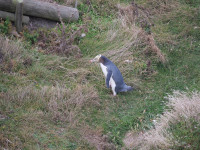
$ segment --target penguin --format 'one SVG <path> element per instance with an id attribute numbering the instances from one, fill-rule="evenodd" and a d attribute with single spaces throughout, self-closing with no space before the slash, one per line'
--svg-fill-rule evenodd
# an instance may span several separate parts
<path id="1" fill-rule="evenodd" d="M 109 88 L 111 87 L 114 97 L 115 95 L 116 97 L 117 93 L 122 92 L 132 91 L 133 89 L 132 87 L 125 84 L 124 81 L 123 77 L 120 71 L 114 63 L 104 56 L 103 56 L 100 54 L 93 59 L 89 61 L 92 63 L 95 62 L 99 62 L 103 73 L 106 79 L 105 78 L 107 88 Z"/>

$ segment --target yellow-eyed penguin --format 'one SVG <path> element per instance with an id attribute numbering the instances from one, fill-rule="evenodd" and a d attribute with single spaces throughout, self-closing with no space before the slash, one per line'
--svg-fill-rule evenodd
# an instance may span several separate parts
<path id="1" fill-rule="evenodd" d="M 107 88 L 111 87 L 112 89 L 112 90 L 114 97 L 117 93 L 122 92 L 132 91 L 134 89 L 130 86 L 127 86 L 124 82 L 123 78 L 121 73 L 115 64 L 110 61 L 109 59 L 104 56 L 100 55 L 98 55 L 93 59 L 89 61 L 92 62 L 99 62 L 102 70 L 105 76 L 106 80 L 106 84 Z"/>

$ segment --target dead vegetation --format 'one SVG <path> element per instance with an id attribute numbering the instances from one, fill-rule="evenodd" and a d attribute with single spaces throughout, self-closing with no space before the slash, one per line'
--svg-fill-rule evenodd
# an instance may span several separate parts
<path id="1" fill-rule="evenodd" d="M 19 63 L 23 63 L 24 59 L 23 61 L 21 54 L 23 49 L 20 43 L 18 41 L 17 43 L 12 41 L 13 40 L 9 40 L 9 39 L 4 37 L 0 35 L 0 46 L 1 44 L 0 51 L 0 70 L 6 72 L 10 72 L 16 68 Z"/>
<path id="2" fill-rule="evenodd" d="M 68 122 L 72 124 L 74 123 L 75 119 L 80 111 L 85 108 L 87 108 L 93 106 L 98 106 L 99 104 L 97 92 L 91 87 L 87 85 L 79 85 L 75 88 L 73 90 L 69 89 L 64 86 L 56 84 L 58 85 L 55 86 L 50 86 L 52 87 L 47 86 L 41 87 L 37 90 L 34 85 L 32 85 L 25 87 L 19 87 L 18 90 L 10 91 L 4 94 L 1 101 L 1 105 L 6 107 L 4 108 L 8 109 L 5 111 L 9 111 L 11 107 L 20 107 L 24 107 L 29 103 L 33 103 L 33 105 L 37 105 L 35 106 L 39 108 L 43 108 L 49 113 L 47 113 L 53 121 L 57 122 L 59 121 L 64 122 Z"/>
<path id="3" fill-rule="evenodd" d="M 64 125 L 63 129 L 78 128 L 79 130 L 79 122 L 81 117 L 84 110 L 86 111 L 92 107 L 99 107 L 99 102 L 100 100 L 97 93 L 94 88 L 86 84 L 84 85 L 78 85 L 72 89 L 66 88 L 64 85 L 58 84 L 54 86 L 46 86 L 41 87 L 32 84 L 25 87 L 19 87 L 16 89 L 10 90 L 0 95 L 0 106 L 5 110 L 1 110 L 6 114 L 1 114 L 1 116 L 11 115 L 16 110 L 23 109 L 24 113 L 20 114 L 19 119 L 16 114 L 15 121 L 21 120 L 17 127 L 19 131 L 16 135 L 10 136 L 9 132 L 7 133 L 4 132 L 0 133 L 1 136 L 0 141 L 2 148 L 14 148 L 12 149 L 20 148 L 24 148 L 21 144 L 21 140 L 25 139 L 34 142 L 39 142 L 32 136 L 37 132 L 50 132 L 56 136 L 60 136 L 59 133 L 51 131 L 52 121 L 54 125 L 60 124 Z M 5 119 L 9 121 L 9 117 Z M 81 128 L 83 127 L 81 124 Z"/>
<path id="4" fill-rule="evenodd" d="M 43 51 L 46 53 L 52 53 L 60 55 L 64 55 L 67 56 L 72 55 L 78 58 L 82 57 L 81 56 L 81 52 L 78 46 L 76 45 L 74 45 L 74 43 L 76 39 L 81 37 L 81 35 L 84 31 L 85 34 L 87 32 L 87 28 L 86 25 L 83 25 L 78 28 L 80 29 L 74 30 L 69 30 L 65 24 L 63 22 L 61 18 L 61 24 L 56 26 L 55 30 L 52 30 L 48 32 L 46 32 L 43 30 L 39 32 L 39 35 L 37 41 L 38 41 L 37 44 L 41 50 L 42 51 Z M 60 32 L 60 33 L 58 32 L 59 30 Z"/>
<path id="5" fill-rule="evenodd" d="M 86 84 L 88 81 L 88 77 L 91 76 L 91 72 L 88 70 L 84 68 L 80 68 L 76 69 L 71 69 L 68 74 L 67 76 L 73 81 L 76 83 L 82 84 Z"/>
<path id="6" fill-rule="evenodd" d="M 158 118 L 154 121 L 155 123 L 155 127 L 150 130 L 143 133 L 138 134 L 128 133 L 125 138 L 124 140 L 124 144 L 125 144 L 127 148 L 132 149 L 134 148 L 143 150 L 158 149 L 168 149 L 175 145 L 181 145 L 177 143 L 181 142 L 179 141 L 173 141 L 175 140 L 170 130 L 174 124 L 176 124 L 179 122 L 183 121 L 189 129 L 190 128 L 192 127 L 191 119 L 195 120 L 196 122 L 200 123 L 200 93 L 198 92 L 193 92 L 189 94 L 188 93 L 176 91 L 172 96 L 168 96 L 169 102 L 167 106 L 168 106 L 169 110 L 167 110 Z M 192 143 L 188 143 L 184 146 L 188 146 Z M 133 140 L 136 139 L 138 140 Z"/>
<path id="7" fill-rule="evenodd" d="M 0 51 L 0 62 L 5 62 L 3 61 L 9 60 L 20 56 L 18 55 L 21 54 L 21 48 L 19 43 L 16 43 L 11 40 L 9 40 L 9 39 L 2 36 L 0 36 L 0 46 L 1 44 Z"/>
<path id="8" fill-rule="evenodd" d="M 55 100 L 57 99 L 51 99 L 49 102 L 48 106 L 54 120 L 59 119 L 59 117 L 61 121 L 67 121 L 74 125 L 76 124 L 76 118 L 82 115 L 79 115 L 79 112 L 81 112 L 81 110 L 87 107 L 88 108 L 93 106 L 94 107 L 99 105 L 97 92 L 91 87 L 88 87 L 87 85 L 85 86 L 78 86 L 72 91 L 66 92 L 65 90 L 66 96 L 70 96 L 69 97 L 66 101 L 66 97 L 65 99 L 61 98 L 64 101 L 60 102 Z M 63 117 L 65 118 L 62 118 Z"/>
<path id="9" fill-rule="evenodd" d="M 77 0 L 57 0 L 59 1 L 51 0 L 37 0 L 40 1 L 52 3 L 56 3 L 54 4 L 58 3 L 62 3 L 60 4 L 70 6 L 72 7 L 75 7 L 75 4 Z"/>
<path id="10" fill-rule="evenodd" d="M 101 130 L 93 130 L 88 127 L 84 127 L 86 128 L 83 128 L 81 132 L 82 132 L 82 135 L 85 140 L 92 146 L 93 146 L 98 150 L 114 150 L 117 148 L 113 145 L 115 144 L 112 144 L 107 135 L 103 135 Z"/>
<path id="11" fill-rule="evenodd" d="M 151 26 L 153 26 L 153 23 L 151 23 L 150 18 L 150 12 L 144 8 L 132 2 L 131 5 L 126 6 L 118 5 L 118 19 L 114 21 L 115 27 L 116 28 L 111 29 L 108 35 L 108 39 L 111 41 L 117 38 L 121 38 L 123 39 L 122 43 L 124 44 L 121 46 L 116 47 L 108 52 L 107 55 L 113 57 L 114 60 L 130 57 L 130 59 L 134 59 L 131 56 L 133 52 L 132 52 L 131 48 L 144 47 L 143 50 L 144 55 L 146 55 L 147 59 L 151 60 L 155 56 L 158 60 L 159 61 L 163 63 L 163 64 L 166 63 L 166 59 L 164 55 L 158 47 L 151 32 Z M 120 37 L 125 35 L 126 33 L 126 37 Z"/>
<path id="12" fill-rule="evenodd" d="M 151 15 L 156 15 L 165 14 L 169 12 L 174 9 L 176 9 L 179 4 L 178 1 L 174 0 L 176 1 L 172 0 L 151 0 L 146 3 L 146 8 L 147 6 L 149 10 L 152 10 L 150 11 Z"/>

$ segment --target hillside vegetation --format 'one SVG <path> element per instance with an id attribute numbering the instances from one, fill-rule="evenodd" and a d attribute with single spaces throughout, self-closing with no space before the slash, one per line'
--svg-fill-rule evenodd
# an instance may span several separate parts
<path id="1" fill-rule="evenodd" d="M 53 29 L 25 27 L 23 33 L 13 36 L 12 25 L 9 20 L 1 20 L 0 27 L 0 149 L 56 149 L 83 150 L 96 149 L 101 150 L 112 149 L 172 149 L 179 150 L 187 149 L 200 150 L 200 92 L 200 0 L 137 0 L 133 1 L 127 0 L 84 0 L 78 2 L 78 8 L 80 12 L 80 19 L 76 22 L 62 22 Z M 100 54 L 104 55 L 114 62 L 121 71 L 126 83 L 134 87 L 134 91 L 126 93 L 121 93 L 113 97 L 110 90 L 106 88 L 104 76 L 98 64 L 90 64 L 89 60 Z M 75 1 L 55 0 L 60 4 L 74 6 Z"/>

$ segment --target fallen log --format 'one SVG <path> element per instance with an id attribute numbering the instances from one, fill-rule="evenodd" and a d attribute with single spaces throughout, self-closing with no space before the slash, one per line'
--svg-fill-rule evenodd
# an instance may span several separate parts
<path id="1" fill-rule="evenodd" d="M 2 11 L 0 11 L 0 18 L 7 19 L 8 17 L 9 20 L 14 22 L 15 20 L 15 14 L 13 13 Z M 22 21 L 22 23 L 27 24 L 29 23 L 30 18 L 27 16 L 23 16 Z"/>
<path id="2" fill-rule="evenodd" d="M 48 19 L 56 21 L 60 21 L 60 16 L 63 20 L 68 21 L 74 21 L 78 20 L 79 16 L 79 14 L 78 9 L 65 6 L 53 4 L 52 3 L 44 2 L 33 0 L 23 0 L 24 10 L 23 9 L 23 14 L 25 15 L 37 17 Z M 15 12 L 16 6 L 14 0 L 0 0 L 0 10 L 11 12 Z"/>

